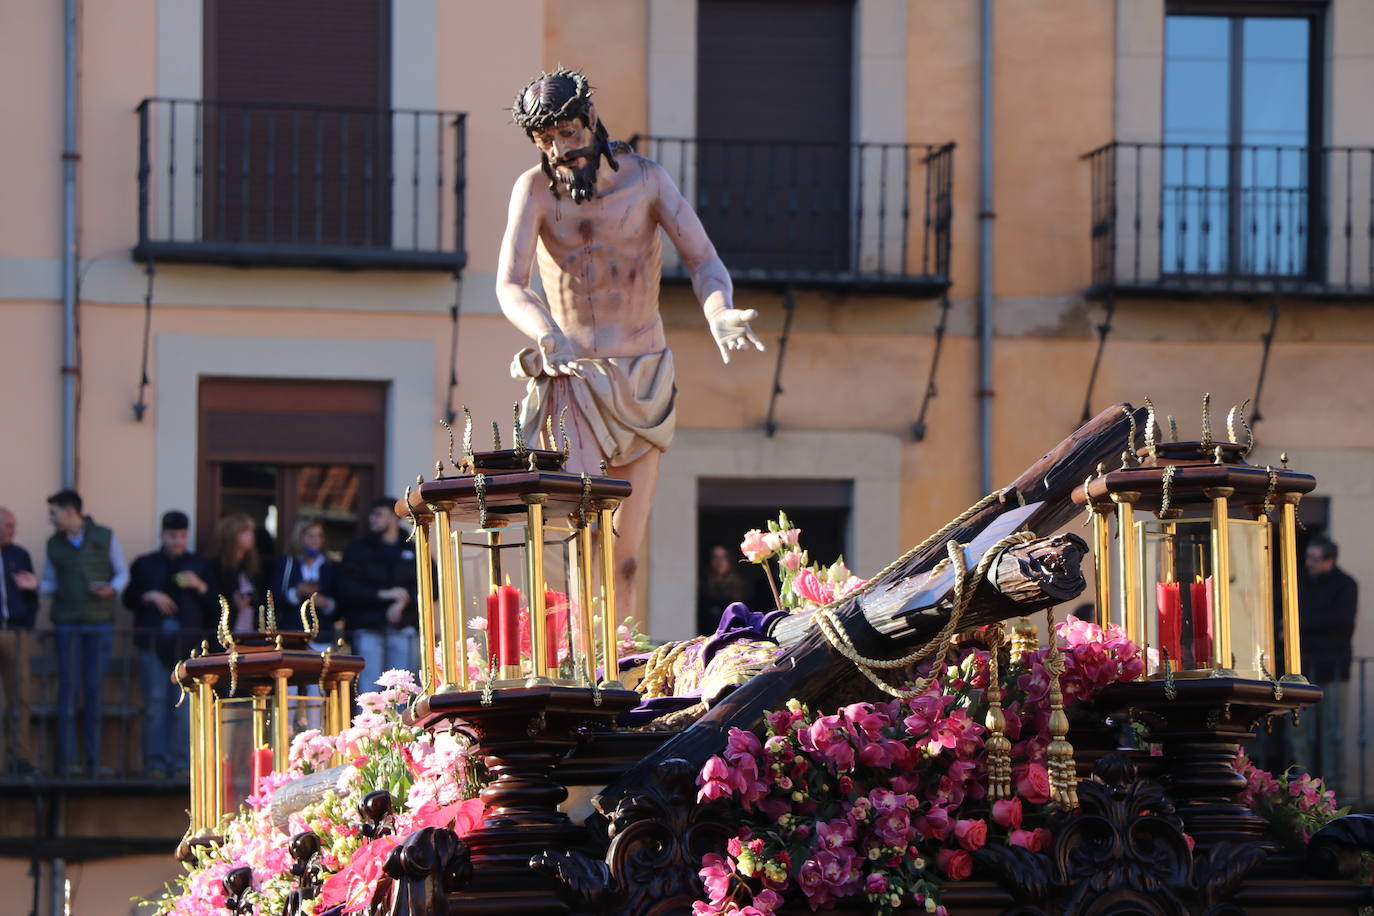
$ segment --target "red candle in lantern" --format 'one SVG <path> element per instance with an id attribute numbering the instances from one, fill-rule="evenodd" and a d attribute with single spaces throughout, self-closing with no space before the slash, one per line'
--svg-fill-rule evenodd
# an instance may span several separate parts
<path id="1" fill-rule="evenodd" d="M 252 776 L 251 793 L 256 795 L 259 791 L 260 781 L 273 770 L 273 753 L 269 746 L 264 745 L 253 752 L 252 761 Z"/>
<path id="2" fill-rule="evenodd" d="M 561 646 L 566 645 L 568 622 L 568 599 L 566 593 L 550 591 L 546 590 L 545 596 L 546 616 L 546 654 L 545 664 L 549 667 L 557 667 L 559 663 L 559 653 Z"/>
<path id="3" fill-rule="evenodd" d="M 1167 652 L 1169 658 L 1174 666 L 1181 664 L 1181 599 L 1178 582 L 1161 582 L 1156 585 L 1157 595 L 1159 642 L 1162 649 Z"/>
<path id="4" fill-rule="evenodd" d="M 1190 584 L 1190 597 L 1192 608 L 1194 654 L 1196 667 L 1203 668 L 1212 665 L 1212 628 L 1211 613 L 1212 609 L 1211 592 L 1212 580 L 1209 576 L 1205 582 L 1195 582 Z"/>
<path id="5" fill-rule="evenodd" d="M 487 662 L 495 655 L 498 665 L 503 657 L 501 645 L 501 618 L 499 602 L 497 593 L 495 589 L 486 598 L 487 621 L 486 625 L 487 643 Z"/>
<path id="6" fill-rule="evenodd" d="M 497 635 L 495 641 L 499 664 L 503 666 L 515 666 L 520 664 L 519 653 L 520 642 L 519 633 L 519 618 L 520 596 L 519 589 L 507 584 L 498 587 L 494 596 L 496 600 L 496 609 Z M 492 632 L 491 623 L 489 619 L 488 632 Z M 491 605 L 489 597 L 489 613 Z"/>

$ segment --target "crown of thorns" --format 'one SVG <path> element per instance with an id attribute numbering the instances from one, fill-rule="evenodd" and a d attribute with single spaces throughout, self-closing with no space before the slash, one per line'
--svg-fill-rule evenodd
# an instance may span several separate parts
<path id="1" fill-rule="evenodd" d="M 549 73 L 542 73 L 517 94 L 512 110 L 513 121 L 528 133 L 546 129 L 557 123 L 575 118 L 589 121 L 592 88 L 584 74 L 576 70 L 561 68 Z"/>

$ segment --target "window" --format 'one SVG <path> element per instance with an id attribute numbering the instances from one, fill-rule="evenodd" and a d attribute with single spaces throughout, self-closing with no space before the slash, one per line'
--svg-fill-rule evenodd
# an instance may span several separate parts
<path id="1" fill-rule="evenodd" d="M 1274 4 L 1273 13 L 1254 15 L 1255 3 L 1238 12 L 1180 5 L 1167 16 L 1165 37 L 1163 182 L 1161 206 L 1161 267 L 1164 274 L 1302 277 L 1313 275 L 1321 253 L 1310 242 L 1320 227 L 1321 156 L 1318 148 L 1320 35 L 1319 6 Z"/>

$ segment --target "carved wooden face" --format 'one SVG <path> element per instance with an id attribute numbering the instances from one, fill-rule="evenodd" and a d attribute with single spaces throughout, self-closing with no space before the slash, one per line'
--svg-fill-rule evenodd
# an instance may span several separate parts
<path id="1" fill-rule="evenodd" d="M 569 192 L 577 204 L 591 197 L 594 191 L 599 160 L 599 151 L 595 131 L 596 121 L 593 113 L 587 125 L 577 118 L 561 121 L 548 128 L 532 132 L 531 138 L 554 172 L 557 179 Z"/>

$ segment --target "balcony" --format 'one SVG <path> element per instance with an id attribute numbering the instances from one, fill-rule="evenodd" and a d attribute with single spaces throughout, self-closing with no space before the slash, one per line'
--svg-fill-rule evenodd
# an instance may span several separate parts
<path id="1" fill-rule="evenodd" d="M 1266 295 L 1273 293 L 1320 298 L 1356 299 L 1374 296 L 1374 148 L 1138 143 L 1114 142 L 1085 154 L 1091 168 L 1093 273 L 1089 295 Z"/>
<path id="2" fill-rule="evenodd" d="M 664 167 L 696 210 L 736 284 L 879 291 L 920 296 L 936 296 L 949 287 L 952 167 L 954 145 L 879 143 L 838 144 L 715 140 L 638 136 L 629 141 L 637 150 Z M 664 277 L 670 280 L 687 280 L 687 272 L 670 244 L 665 246 Z"/>
<path id="3" fill-rule="evenodd" d="M 139 239 L 132 255 L 139 261 L 207 263 L 236 265 L 461 271 L 466 261 L 463 230 L 465 202 L 465 114 L 409 109 L 370 109 L 150 98 L 138 105 L 139 127 L 138 215 Z"/>

